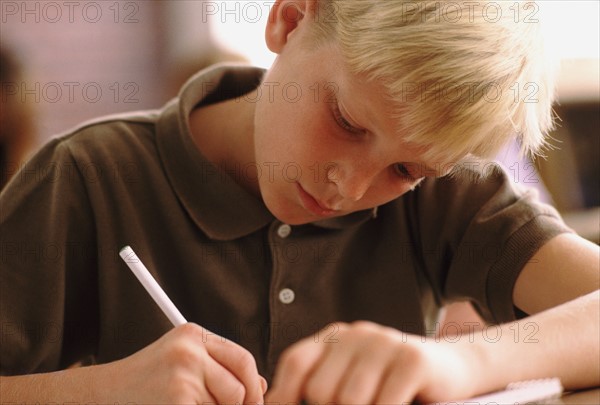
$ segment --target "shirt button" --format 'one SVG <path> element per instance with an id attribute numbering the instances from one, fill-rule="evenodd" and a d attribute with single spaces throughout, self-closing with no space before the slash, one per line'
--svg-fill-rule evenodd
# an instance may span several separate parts
<path id="1" fill-rule="evenodd" d="M 279 300 L 284 304 L 289 304 L 293 302 L 295 298 L 295 294 L 294 291 L 288 288 L 283 288 L 279 293 Z"/>
<path id="2" fill-rule="evenodd" d="M 277 233 L 280 238 L 285 238 L 289 236 L 291 232 L 291 226 L 287 224 L 283 224 L 277 229 Z"/>

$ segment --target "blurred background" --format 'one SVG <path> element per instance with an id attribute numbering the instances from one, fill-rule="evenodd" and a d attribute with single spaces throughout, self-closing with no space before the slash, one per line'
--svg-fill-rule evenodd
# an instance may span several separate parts
<path id="1" fill-rule="evenodd" d="M 85 120 L 106 114 L 142 109 L 158 108 L 175 95 L 183 82 L 197 70 L 218 61 L 246 62 L 267 68 L 275 57 L 264 46 L 263 31 L 273 0 L 250 1 L 160 0 L 132 1 L 14 1 L 0 0 L 0 43 L 2 50 L 2 108 L 0 112 L 1 153 L 5 162 L 2 172 L 3 181 L 16 171 L 22 159 L 52 137 Z M 534 166 L 528 162 L 514 158 L 510 151 L 501 157 L 517 183 L 540 188 L 545 198 L 556 206 L 582 235 L 598 243 L 600 235 L 600 130 L 599 1 L 541 0 L 540 14 L 551 49 L 561 63 L 556 111 L 561 120 L 558 129 L 553 134 L 555 150 L 549 151 L 546 159 L 537 159 Z"/>

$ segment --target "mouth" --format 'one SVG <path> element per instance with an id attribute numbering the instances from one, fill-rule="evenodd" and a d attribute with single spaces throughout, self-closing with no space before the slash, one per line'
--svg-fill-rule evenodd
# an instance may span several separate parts
<path id="1" fill-rule="evenodd" d="M 322 217 L 328 217 L 333 216 L 339 213 L 339 210 L 334 210 L 328 207 L 321 202 L 314 198 L 312 195 L 305 191 L 303 187 L 298 183 L 296 183 L 301 202 L 304 208 L 312 213 L 317 216 Z"/>

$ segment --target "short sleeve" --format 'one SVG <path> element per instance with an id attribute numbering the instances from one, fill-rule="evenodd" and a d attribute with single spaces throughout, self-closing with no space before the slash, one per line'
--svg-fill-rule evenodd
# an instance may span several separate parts
<path id="1" fill-rule="evenodd" d="M 512 301 L 513 288 L 520 271 L 540 247 L 559 234 L 570 231 L 554 208 L 539 201 L 536 190 L 521 188 L 512 183 L 506 172 L 498 165 L 483 178 L 474 172 L 466 170 L 454 176 L 424 182 L 412 198 L 415 220 L 414 226 L 418 234 L 418 247 L 421 251 L 426 274 L 439 300 L 443 303 L 470 299 L 486 321 L 493 323 L 508 322 L 519 317 Z"/>
<path id="2" fill-rule="evenodd" d="M 2 331 L 2 343 L 0 347 L 0 371 L 2 375 L 15 375 L 58 370 L 94 352 L 98 314 L 95 262 L 97 254 L 95 246 L 93 217 L 86 193 L 85 183 L 66 143 L 55 139 L 49 143 L 18 172 L 0 195 L 0 244 L 1 248 L 0 293 L 0 316 Z"/>

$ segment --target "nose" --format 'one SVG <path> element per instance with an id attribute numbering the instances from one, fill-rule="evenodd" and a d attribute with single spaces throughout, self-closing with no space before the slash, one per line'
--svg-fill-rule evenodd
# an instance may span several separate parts
<path id="1" fill-rule="evenodd" d="M 364 197 L 368 190 L 374 182 L 375 174 L 375 170 L 370 170 L 365 166 L 357 162 L 355 163 L 350 163 L 344 166 L 332 166 L 327 175 L 328 179 L 335 184 L 336 184 L 338 193 L 343 198 L 354 202 L 358 201 Z"/>

